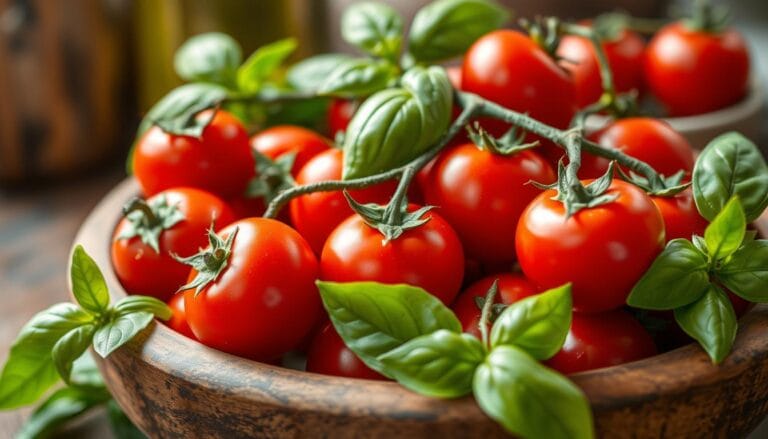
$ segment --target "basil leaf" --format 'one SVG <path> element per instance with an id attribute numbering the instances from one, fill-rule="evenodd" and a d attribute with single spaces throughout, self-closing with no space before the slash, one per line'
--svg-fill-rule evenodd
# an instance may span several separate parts
<path id="1" fill-rule="evenodd" d="M 740 248 L 717 269 L 715 273 L 716 279 L 735 294 L 749 301 L 763 303 L 768 302 L 768 241 L 764 240 L 748 241 Z"/>
<path id="2" fill-rule="evenodd" d="M 103 358 L 105 358 L 114 351 L 129 341 L 138 333 L 149 325 L 153 320 L 153 314 L 149 312 L 134 312 L 134 313 L 116 316 L 114 319 L 98 329 L 94 335 L 93 341 L 94 345 L 94 350 Z"/>
<path id="3" fill-rule="evenodd" d="M 445 330 L 439 330 L 430 334 L 417 337 L 378 357 L 388 375 L 407 388 L 423 395 L 442 398 L 453 398 L 463 396 L 471 392 L 474 373 L 478 365 L 483 362 L 486 354 L 485 348 L 477 338 L 468 334 L 459 334 Z"/>
<path id="4" fill-rule="evenodd" d="M 69 331 L 56 342 L 51 351 L 52 357 L 57 370 L 60 376 L 66 383 L 70 383 L 70 377 L 74 362 L 83 355 L 92 342 L 94 333 L 96 329 L 95 324 L 87 324 L 77 327 Z"/>
<path id="5" fill-rule="evenodd" d="M 79 305 L 84 309 L 95 314 L 99 314 L 105 311 L 109 305 L 110 299 L 107 286 L 101 271 L 94 261 L 85 251 L 81 245 L 77 245 L 74 250 L 71 258 L 70 271 L 70 277 L 72 285 L 72 292 Z"/>
<path id="6" fill-rule="evenodd" d="M 719 136 L 710 142 L 698 157 L 693 172 L 693 194 L 698 209 L 702 216 L 712 221 L 734 195 L 738 196 L 744 209 L 747 223 L 757 219 L 768 206 L 768 167 L 762 155 L 754 143 L 739 133 L 731 132 Z"/>
<path id="7" fill-rule="evenodd" d="M 133 424 L 120 407 L 113 399 L 107 403 L 107 411 L 108 417 L 112 431 L 116 439 L 146 439 L 147 437 Z"/>
<path id="8" fill-rule="evenodd" d="M 131 295 L 122 299 L 115 305 L 114 310 L 118 316 L 132 313 L 142 311 L 151 313 L 158 318 L 165 320 L 172 318 L 172 311 L 166 303 L 150 296 Z"/>
<path id="9" fill-rule="evenodd" d="M 344 144 L 344 155 L 343 178 L 348 179 L 364 177 L 385 171 L 406 164 L 430 148 L 440 137 L 450 123 L 452 100 L 452 89 L 444 70 L 439 67 L 430 67 L 429 69 L 415 68 L 408 71 L 401 79 L 403 88 L 386 89 L 376 93 L 362 103 L 350 122 Z"/>
<path id="10" fill-rule="evenodd" d="M 77 387 L 87 389 L 91 388 L 94 389 L 105 388 L 105 385 L 100 373 L 91 353 L 87 352 L 74 361 L 71 373 L 70 380 L 70 387 Z"/>
<path id="11" fill-rule="evenodd" d="M 484 362 L 476 370 L 473 386 L 475 399 L 486 414 L 500 423 L 506 430 L 515 435 L 528 438 L 593 438 L 594 434 L 590 406 L 584 394 L 576 385 L 560 374 L 544 366 L 523 351 L 511 346 L 500 346 L 493 349 Z"/>
<path id="12" fill-rule="evenodd" d="M 297 41 L 292 38 L 287 38 L 258 48 L 245 62 L 237 71 L 237 83 L 240 90 L 246 92 L 254 92 L 259 90 L 267 79 L 280 67 L 287 57 L 291 55 L 295 50 L 297 46 Z"/>
<path id="13" fill-rule="evenodd" d="M 389 83 L 397 74 L 397 68 L 388 62 L 363 58 L 351 60 L 338 65 L 330 74 L 317 91 L 319 94 L 346 97 L 355 97 L 370 94 L 387 87 Z"/>
<path id="14" fill-rule="evenodd" d="M 461 324 L 451 310 L 444 305 L 436 298 L 420 288 L 404 284 L 396 285 L 389 285 L 372 282 L 335 283 L 318 281 L 317 283 L 324 305 L 335 328 L 348 347 L 368 366 L 386 375 L 385 369 L 377 357 L 388 352 L 413 339 L 443 329 L 461 334 Z"/>
<path id="15" fill-rule="evenodd" d="M 187 81 L 193 81 L 210 82 L 226 86 L 234 85 L 236 71 L 242 60 L 242 55 L 240 46 L 231 36 L 221 33 L 214 32 L 196 35 L 190 38 L 177 50 L 174 59 L 174 66 L 177 73 L 181 78 Z"/>
<path id="16" fill-rule="evenodd" d="M 59 427 L 111 399 L 110 394 L 104 389 L 100 392 L 82 390 L 77 388 L 68 387 L 57 390 L 40 406 L 29 416 L 16 435 L 16 439 L 33 439 L 50 437 Z"/>
<path id="17" fill-rule="evenodd" d="M 286 73 L 286 80 L 289 85 L 295 89 L 303 91 L 316 91 L 325 82 L 332 72 L 342 64 L 354 59 L 348 55 L 331 53 L 318 55 L 305 59 L 291 66 Z"/>
<path id="18" fill-rule="evenodd" d="M 662 252 L 654 261 L 651 266 L 633 288 L 627 300 L 627 304 L 638 308 L 660 310 L 669 310 L 692 303 L 702 296 L 709 284 L 708 263 L 706 256 L 689 241 L 682 239 L 675 239 L 670 241 Z"/>
<path id="19" fill-rule="evenodd" d="M 341 25 L 342 37 L 349 43 L 372 55 L 389 59 L 393 61 L 397 59 L 400 51 L 402 42 L 403 26 L 402 20 L 396 10 L 386 4 L 374 2 L 360 2 L 351 4 L 342 15 Z"/>
<path id="20" fill-rule="evenodd" d="M 439 0 L 430 3 L 418 11 L 414 17 L 409 33 L 409 52 L 416 60 L 427 63 L 436 62 L 462 55 L 480 37 L 502 26 L 510 18 L 507 10 L 491 1 L 483 0 Z"/>
<path id="21" fill-rule="evenodd" d="M 509 345 L 519 347 L 536 359 L 541 360 L 550 358 L 560 350 L 570 329 L 572 317 L 572 308 L 571 285 L 567 284 L 524 299 L 508 306 L 495 321 L 490 334 L 491 346 Z"/>
<path id="22" fill-rule="evenodd" d="M 745 215 L 738 198 L 735 195 L 726 205 L 723 209 L 706 228 L 704 236 L 706 246 L 712 259 L 716 261 L 726 258 L 735 252 L 741 244 L 745 235 L 746 222 Z"/>
<path id="23" fill-rule="evenodd" d="M 164 131 L 175 134 L 200 137 L 205 127 L 211 121 L 206 118 L 200 119 L 196 118 L 197 114 L 205 110 L 217 107 L 228 94 L 227 89 L 219 85 L 206 83 L 193 83 L 183 85 L 174 89 L 166 95 L 149 110 L 139 126 L 136 136 L 137 140 L 154 124 L 158 125 Z"/>
<path id="24" fill-rule="evenodd" d="M 51 354 L 52 349 L 58 340 L 72 329 L 91 322 L 93 317 L 85 311 L 70 303 L 59 303 L 35 315 L 21 330 L 10 350 L 9 356 L 0 374 L 0 409 L 11 409 L 35 402 L 40 396 L 60 379 Z"/>
<path id="25" fill-rule="evenodd" d="M 737 331 L 737 319 L 732 304 L 724 292 L 715 285 L 711 285 L 700 299 L 687 306 L 675 309 L 674 316 L 679 325 L 688 335 L 697 340 L 710 357 L 714 363 L 720 363 L 730 353 Z"/>

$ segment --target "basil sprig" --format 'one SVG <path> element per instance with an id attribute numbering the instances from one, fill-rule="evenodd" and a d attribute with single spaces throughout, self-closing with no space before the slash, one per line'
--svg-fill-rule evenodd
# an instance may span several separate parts
<path id="1" fill-rule="evenodd" d="M 432 397 L 453 398 L 473 394 L 484 411 L 510 432 L 526 437 L 589 438 L 594 436 L 590 405 L 581 390 L 565 377 L 539 363 L 536 359 L 548 359 L 560 349 L 569 330 L 571 319 L 571 287 L 567 285 L 524 299 L 508 306 L 496 320 L 491 330 L 491 341 L 488 345 L 470 335 L 461 333 L 461 326 L 451 310 L 421 288 L 407 285 L 388 285 L 372 282 L 335 283 L 318 282 L 320 293 L 333 325 L 348 347 L 370 367 L 415 392 Z"/>

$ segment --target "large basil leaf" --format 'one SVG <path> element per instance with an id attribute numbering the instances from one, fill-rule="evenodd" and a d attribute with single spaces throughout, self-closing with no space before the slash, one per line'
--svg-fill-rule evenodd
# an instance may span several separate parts
<path id="1" fill-rule="evenodd" d="M 483 0 L 438 0 L 427 5 L 418 11 L 413 20 L 409 34 L 409 52 L 418 62 L 435 62 L 462 55 L 480 37 L 502 26 L 509 17 L 508 11 L 491 1 Z"/>
<path id="2" fill-rule="evenodd" d="M 707 220 L 713 220 L 731 198 L 735 195 L 739 197 L 745 212 L 747 222 L 751 222 L 760 216 L 768 204 L 768 167 L 762 155 L 754 143 L 739 133 L 731 132 L 719 136 L 710 142 L 698 157 L 693 173 L 693 193 L 698 210 Z"/>
<path id="3" fill-rule="evenodd" d="M 103 358 L 105 358 L 114 351 L 132 339 L 137 334 L 151 323 L 154 317 L 153 313 L 142 311 L 121 315 L 117 315 L 113 320 L 98 328 L 93 337 L 94 350 Z"/>
<path id="4" fill-rule="evenodd" d="M 192 81 L 210 82 L 226 86 L 235 85 L 236 71 L 242 60 L 242 55 L 240 46 L 233 38 L 225 34 L 215 32 L 197 35 L 190 38 L 177 50 L 174 60 L 175 71 L 183 80 Z"/>
<path id="5" fill-rule="evenodd" d="M 500 423 L 506 430 L 515 435 L 528 438 L 569 439 L 590 438 L 594 437 L 590 406 L 583 392 L 565 377 L 544 366 L 523 351 L 511 346 L 499 346 L 493 350 L 476 371 L 473 385 L 475 399 L 486 414 Z"/>
<path id="6" fill-rule="evenodd" d="M 111 395 L 105 389 L 97 390 L 92 389 L 88 390 L 70 387 L 66 387 L 56 391 L 39 407 L 30 415 L 16 435 L 15 439 L 38 439 L 52 436 L 56 429 L 93 408 L 105 403 L 111 399 Z"/>
<path id="7" fill-rule="evenodd" d="M 444 70 L 439 67 L 410 69 L 402 78 L 402 88 L 387 89 L 376 93 L 364 102 L 355 114 L 349 125 L 344 144 L 344 156 L 343 179 L 364 177 L 385 171 L 406 164 L 430 148 L 440 137 L 450 123 L 452 100 L 452 88 Z"/>
<path id="8" fill-rule="evenodd" d="M 749 301 L 763 303 L 768 302 L 768 240 L 757 240 L 747 242 L 740 248 L 717 269 L 715 274 L 717 279 L 732 292 Z"/>
<path id="9" fill-rule="evenodd" d="M 356 97 L 371 94 L 385 88 L 397 74 L 397 68 L 387 61 L 363 58 L 346 61 L 336 67 L 318 89 L 318 94 L 346 97 Z"/>
<path id="10" fill-rule="evenodd" d="M 716 261 L 726 258 L 735 252 L 739 247 L 744 239 L 746 224 L 745 215 L 740 203 L 738 197 L 733 197 L 726 205 L 723 209 L 706 228 L 704 236 L 706 247 L 711 258 Z"/>
<path id="11" fill-rule="evenodd" d="M 286 80 L 290 86 L 297 90 L 308 91 L 316 91 L 327 79 L 333 71 L 337 69 L 340 65 L 354 59 L 347 55 L 331 53 L 318 55 L 305 59 L 291 66 L 286 73 Z"/>
<path id="12" fill-rule="evenodd" d="M 403 24 L 400 16 L 393 8 L 383 3 L 371 2 L 356 2 L 349 6 L 342 15 L 341 28 L 343 38 L 349 43 L 368 53 L 394 61 L 397 59 L 402 45 Z"/>
<path id="13" fill-rule="evenodd" d="M 97 314 L 104 311 L 108 308 L 110 300 L 108 288 L 100 269 L 92 258 L 86 253 L 81 245 L 77 245 L 74 250 L 71 258 L 70 271 L 70 276 L 72 287 L 72 293 L 79 305 L 84 309 L 92 313 Z"/>
<path id="14" fill-rule="evenodd" d="M 719 363 L 728 355 L 734 342 L 737 330 L 737 319 L 732 304 L 724 292 L 715 285 L 711 285 L 700 299 L 686 306 L 674 310 L 674 317 L 682 329 L 693 338 L 697 340 L 702 347 L 708 354 L 714 363 Z"/>
<path id="15" fill-rule="evenodd" d="M 246 92 L 254 92 L 260 90 L 264 82 L 280 67 L 287 57 L 291 55 L 295 50 L 297 46 L 296 40 L 292 38 L 288 38 L 260 47 L 253 53 L 237 71 L 237 84 L 240 90 Z"/>

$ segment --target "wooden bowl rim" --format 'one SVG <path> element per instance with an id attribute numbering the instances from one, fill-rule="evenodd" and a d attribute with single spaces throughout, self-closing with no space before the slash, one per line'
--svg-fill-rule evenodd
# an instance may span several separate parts
<path id="1" fill-rule="evenodd" d="M 268 365 L 215 350 L 182 335 L 161 324 L 156 325 L 120 349 L 136 355 L 137 360 L 178 379 L 194 382 L 197 386 L 241 398 L 256 400 L 282 406 L 322 412 L 342 412 L 345 402 L 355 401 L 355 412 L 361 416 L 376 415 L 391 417 L 414 417 L 413 407 L 421 407 L 426 411 L 452 406 L 451 412 L 463 418 L 474 420 L 488 420 L 471 397 L 448 401 L 428 398 L 409 391 L 397 383 L 329 376 Z M 631 405 L 653 400 L 660 394 L 680 394 L 698 386 L 707 386 L 728 380 L 765 358 L 768 351 L 768 305 L 758 305 L 740 320 L 740 329 L 731 355 L 720 365 L 712 365 L 707 355 L 697 345 L 692 344 L 649 358 L 621 365 L 571 375 L 572 380 L 583 389 L 595 410 L 614 407 L 618 401 Z M 126 296 L 111 267 L 109 244 L 123 203 L 139 192 L 137 183 L 130 177 L 119 184 L 96 206 L 83 223 L 75 238 L 75 244 L 82 244 L 102 269 L 113 301 Z M 312 390 L 313 399 L 307 400 L 281 396 L 269 391 L 276 379 L 286 387 L 293 383 Z M 199 358 L 201 364 L 209 364 L 190 374 L 190 364 L 175 360 L 168 352 L 185 352 L 184 358 Z M 404 402 L 399 406 L 382 409 L 378 403 L 382 399 L 371 395 L 382 396 Z M 768 217 L 765 213 L 756 223 L 761 234 L 768 234 Z M 345 395 L 358 394 L 356 398 L 339 398 L 336 389 L 344 389 Z M 677 375 L 682 379 L 670 382 L 668 377 Z"/>

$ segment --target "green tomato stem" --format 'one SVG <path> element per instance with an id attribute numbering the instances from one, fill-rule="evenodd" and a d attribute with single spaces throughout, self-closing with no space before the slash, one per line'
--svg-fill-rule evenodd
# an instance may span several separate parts
<path id="1" fill-rule="evenodd" d="M 606 106 L 610 107 L 616 99 L 616 91 L 614 83 L 613 76 L 602 42 L 597 32 L 593 29 L 585 26 L 569 23 L 561 23 L 561 31 L 566 34 L 577 36 L 588 39 L 592 44 L 597 58 L 603 91 L 603 94 L 600 99 Z"/>
<path id="2" fill-rule="evenodd" d="M 488 328 L 491 316 L 491 311 L 495 302 L 495 298 L 498 292 L 498 284 L 499 280 L 495 279 L 488 291 L 485 297 L 485 300 L 481 309 L 481 316 L 478 324 L 481 335 L 481 340 L 485 346 L 490 346 Z"/>

